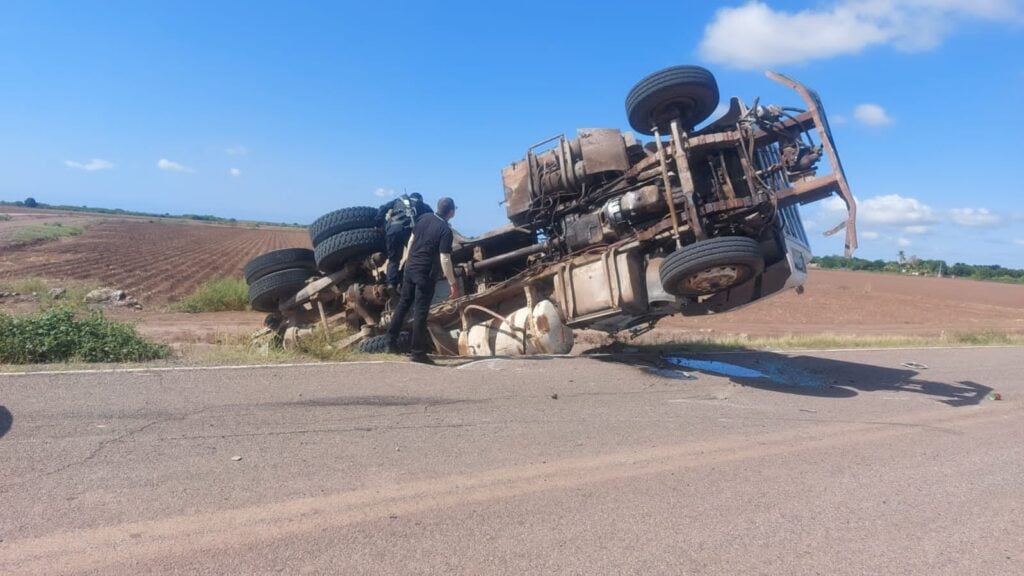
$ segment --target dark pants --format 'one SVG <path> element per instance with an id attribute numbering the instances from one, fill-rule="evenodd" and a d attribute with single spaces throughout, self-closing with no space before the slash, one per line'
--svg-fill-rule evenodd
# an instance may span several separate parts
<path id="1" fill-rule="evenodd" d="M 436 284 L 435 280 L 428 274 L 414 274 L 405 276 L 402 286 L 400 299 L 392 318 L 388 333 L 390 342 L 395 346 L 407 314 L 412 309 L 412 333 L 410 355 L 422 355 L 427 353 L 428 336 L 426 323 L 430 305 L 434 295 Z"/>
<path id="2" fill-rule="evenodd" d="M 406 244 L 412 231 L 407 228 L 399 226 L 389 226 L 386 231 L 386 252 L 388 260 L 387 269 L 387 284 L 396 287 L 401 283 L 401 272 L 399 268 Z"/>

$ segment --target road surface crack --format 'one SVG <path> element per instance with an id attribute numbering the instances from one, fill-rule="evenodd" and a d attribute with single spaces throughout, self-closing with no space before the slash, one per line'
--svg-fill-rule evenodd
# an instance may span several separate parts
<path id="1" fill-rule="evenodd" d="M 164 423 L 176 421 L 181 421 L 205 412 L 208 408 L 198 410 L 177 416 L 170 416 L 149 421 L 137 427 L 130 429 L 115 437 L 101 441 L 90 453 L 83 457 L 67 463 L 59 467 L 28 478 L 14 481 L 0 486 L 0 493 L 5 493 L 10 488 L 59 474 L 73 468 L 90 462 L 108 447 L 113 444 L 126 441 L 152 427 Z"/>

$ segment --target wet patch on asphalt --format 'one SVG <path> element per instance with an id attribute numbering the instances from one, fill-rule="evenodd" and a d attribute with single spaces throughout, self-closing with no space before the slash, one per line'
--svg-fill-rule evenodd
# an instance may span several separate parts
<path id="1" fill-rule="evenodd" d="M 751 360 L 756 368 L 716 360 L 698 359 L 674 355 L 661 357 L 663 361 L 692 370 L 720 375 L 738 379 L 761 379 L 769 381 L 775 385 L 808 388 L 819 388 L 829 385 L 819 377 L 795 367 L 792 362 L 787 359 L 767 359 L 755 356 Z"/>

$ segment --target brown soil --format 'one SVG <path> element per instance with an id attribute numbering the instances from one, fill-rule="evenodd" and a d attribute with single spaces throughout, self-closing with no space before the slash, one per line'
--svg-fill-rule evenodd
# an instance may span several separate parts
<path id="1" fill-rule="evenodd" d="M 289 247 L 309 247 L 309 240 L 305 229 L 262 228 L 135 218 L 103 218 L 92 223 L 82 235 L 41 243 L 19 246 L 5 245 L 0 256 L 0 280 L 30 277 L 38 277 L 62 281 L 70 280 L 85 281 L 124 290 L 148 307 L 177 300 L 191 293 L 200 284 L 212 278 L 231 276 L 240 277 L 245 263 L 253 257 L 271 250 Z"/>
<path id="2" fill-rule="evenodd" d="M 945 333 L 986 331 L 1024 333 L 1024 286 L 948 278 L 921 277 L 832 270 L 811 270 L 804 294 L 787 292 L 722 315 L 695 317 L 676 316 L 662 320 L 658 326 L 659 330 L 766 336 L 793 334 L 893 335 L 914 335 L 933 336 Z"/>
<path id="3" fill-rule="evenodd" d="M 38 276 L 50 279 L 53 286 L 67 280 L 85 281 L 126 290 L 142 302 L 145 310 L 111 310 L 111 316 L 137 322 L 142 333 L 164 342 L 210 342 L 259 330 L 264 315 L 256 312 L 196 314 L 168 313 L 164 305 L 192 292 L 197 285 L 213 277 L 240 276 L 244 264 L 254 256 L 277 248 L 310 246 L 304 229 L 216 225 L 157 219 L 104 217 L 93 222 L 83 235 L 15 249 L 0 243 L 0 280 Z M 994 331 L 1024 334 L 1024 286 L 944 278 L 931 278 L 842 271 L 812 270 L 804 294 L 788 292 L 720 316 L 664 318 L 647 341 L 683 335 L 732 334 L 764 336 L 820 334 L 861 335 L 913 335 L 936 336 L 945 333 Z M 32 303 L 6 301 L 0 299 L 0 312 L 21 311 Z M 82 217 L 69 212 L 64 218 Z"/>

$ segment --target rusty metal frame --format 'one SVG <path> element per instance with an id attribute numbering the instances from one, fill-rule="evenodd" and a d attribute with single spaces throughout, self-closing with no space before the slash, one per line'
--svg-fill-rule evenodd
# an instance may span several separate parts
<path id="1" fill-rule="evenodd" d="M 681 132 L 677 120 L 672 120 L 671 125 L 672 137 L 674 141 L 673 149 L 678 179 L 686 201 L 686 208 L 691 229 L 697 241 L 706 239 L 707 235 L 698 217 L 695 195 L 695 187 L 685 147 L 686 142 L 685 133 Z"/>
<path id="2" fill-rule="evenodd" d="M 657 154 L 660 165 L 663 182 L 665 199 L 668 206 L 676 247 L 681 248 L 682 244 L 681 239 L 679 221 L 674 202 L 664 146 L 659 132 L 657 126 L 653 126 L 652 130 L 657 149 Z"/>
<path id="3" fill-rule="evenodd" d="M 802 84 L 782 74 L 766 70 L 767 77 L 796 91 L 804 100 L 808 108 L 807 112 L 817 129 L 819 140 L 829 159 L 832 169 L 832 182 L 828 182 L 829 176 L 820 177 L 810 181 L 798 183 L 789 195 L 796 197 L 811 191 L 818 187 L 834 187 L 846 205 L 848 214 L 846 222 L 845 254 L 848 258 L 858 246 L 856 232 L 856 204 L 845 177 L 845 173 L 835 147 L 820 99 L 817 94 Z M 784 200 L 780 194 L 779 200 Z"/>

